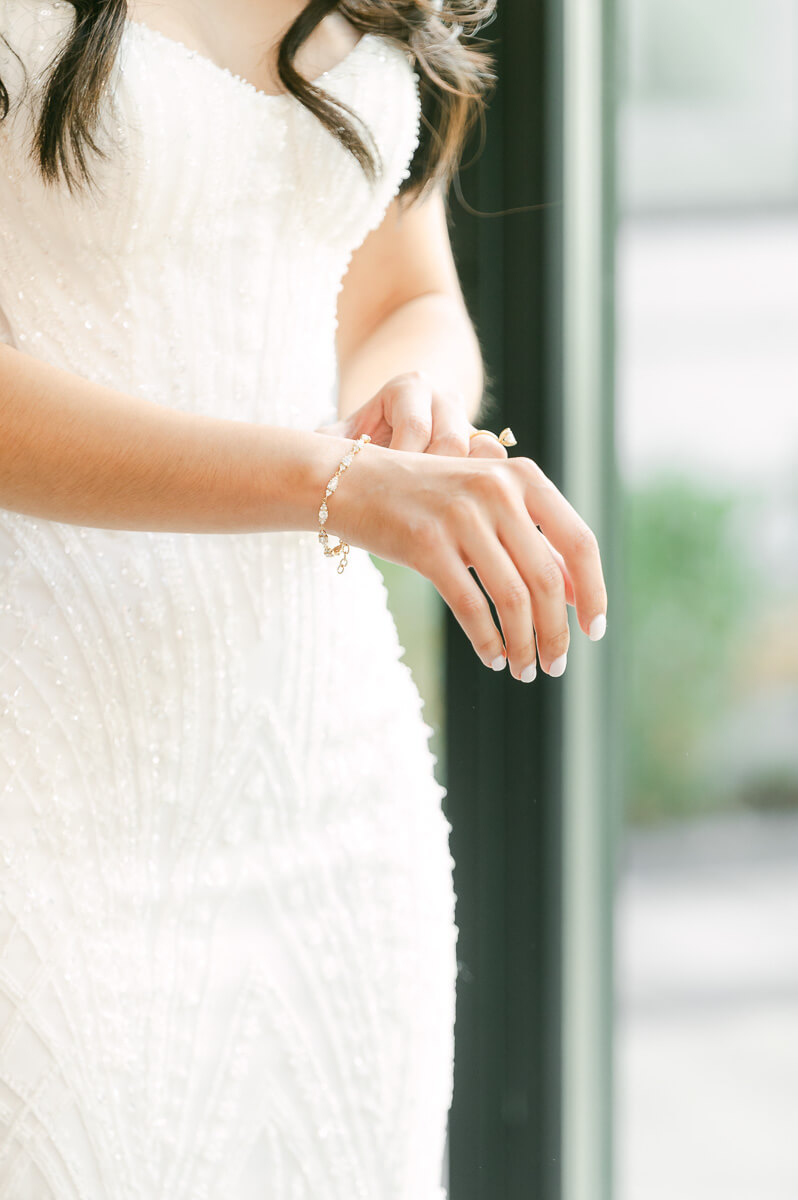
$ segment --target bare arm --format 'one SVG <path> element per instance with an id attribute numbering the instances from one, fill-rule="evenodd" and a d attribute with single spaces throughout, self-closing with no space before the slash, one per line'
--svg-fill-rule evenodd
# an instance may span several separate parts
<path id="1" fill-rule="evenodd" d="M 476 417 L 482 401 L 484 378 L 481 350 L 463 298 L 450 243 L 442 194 L 437 190 L 424 200 L 407 206 L 399 198 L 391 204 L 380 226 L 372 232 L 354 254 L 339 295 L 337 345 L 341 376 L 339 417 L 346 417 L 377 392 L 386 381 L 406 372 L 423 371 L 440 391 L 458 394 L 463 414 L 470 421 Z"/>
<path id="2" fill-rule="evenodd" d="M 185 532 L 242 532 L 289 529 L 315 530 L 323 487 L 352 443 L 345 438 L 183 413 L 116 391 L 0 344 L 0 507 L 57 521 L 111 528 Z M 458 458 L 401 451 L 366 445 L 331 505 L 326 529 L 380 556 L 416 569 L 435 584 L 486 665 L 502 665 L 507 654 L 514 676 L 526 680 L 533 678 L 536 648 L 545 671 L 561 674 L 570 637 L 566 608 L 566 579 L 552 554 L 561 553 L 582 629 L 593 636 L 593 623 L 607 608 L 598 547 L 591 530 L 531 459 Z M 472 565 L 497 605 L 507 650 L 485 600 L 467 568 Z"/>
<path id="3" fill-rule="evenodd" d="M 317 528 L 319 500 L 325 483 L 352 442 L 342 438 L 181 412 L 95 383 L 0 344 L 0 507 L 61 522 L 111 528 L 190 532 L 237 532 Z"/>

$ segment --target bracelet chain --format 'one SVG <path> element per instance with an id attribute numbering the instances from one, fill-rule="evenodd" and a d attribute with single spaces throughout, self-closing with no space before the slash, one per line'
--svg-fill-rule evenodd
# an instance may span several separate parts
<path id="1" fill-rule="evenodd" d="M 337 488 L 340 477 L 351 463 L 354 457 L 371 438 L 368 434 L 362 434 L 344 456 L 336 471 L 327 483 L 324 496 L 319 511 L 319 529 L 318 538 L 326 556 L 341 556 L 337 565 L 337 571 L 340 575 L 345 568 L 350 547 L 343 539 L 339 539 L 338 543 L 332 547 L 329 542 L 329 535 L 324 527 L 328 517 L 328 498 Z"/>

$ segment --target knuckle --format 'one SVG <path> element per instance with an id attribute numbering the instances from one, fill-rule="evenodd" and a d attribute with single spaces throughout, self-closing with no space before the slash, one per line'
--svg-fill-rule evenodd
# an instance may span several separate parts
<path id="1" fill-rule="evenodd" d="M 564 593 L 564 581 L 561 570 L 556 562 L 550 559 L 541 565 L 536 574 L 536 583 L 539 590 L 547 597 L 556 597 Z"/>
<path id="2" fill-rule="evenodd" d="M 399 374 L 391 379 L 384 390 L 389 391 L 394 397 L 411 392 L 419 388 L 425 389 L 429 387 L 430 381 L 428 376 L 423 370 L 412 370 Z"/>
<path id="3" fill-rule="evenodd" d="M 499 467 L 499 460 L 492 464 L 489 460 L 483 460 L 488 466 L 472 475 L 470 481 L 470 487 L 473 494 L 483 503 L 492 504 L 498 501 L 505 501 L 510 493 L 510 485 L 509 480 Z"/>
<path id="4" fill-rule="evenodd" d="M 398 399 L 402 392 L 404 387 L 404 376 L 397 376 L 385 383 L 380 390 L 379 396 L 393 400 Z"/>
<path id="5" fill-rule="evenodd" d="M 460 591 L 455 597 L 453 605 L 454 609 L 465 621 L 469 622 L 482 617 L 485 611 L 485 601 L 477 588 Z"/>
<path id="6" fill-rule="evenodd" d="M 466 456 L 468 452 L 468 446 L 467 439 L 453 431 L 449 431 L 435 437 L 430 444 L 430 450 L 442 450 L 450 452 L 454 452 L 462 456 Z"/>
<path id="7" fill-rule="evenodd" d="M 402 426 L 405 432 L 409 432 L 414 436 L 420 437 L 428 439 L 431 433 L 431 423 L 429 419 L 417 414 L 408 414 L 402 422 Z"/>
<path id="8" fill-rule="evenodd" d="M 491 660 L 498 654 L 502 652 L 503 647 L 501 642 L 494 632 L 494 635 L 488 638 L 476 636 L 473 640 L 474 648 L 482 659 Z"/>
<path id="9" fill-rule="evenodd" d="M 567 628 L 545 638 L 546 648 L 552 658 L 556 658 L 567 652 L 570 642 L 570 633 Z"/>
<path id="10" fill-rule="evenodd" d="M 593 557 L 598 551 L 598 541 L 596 535 L 587 523 L 581 523 L 577 529 L 572 540 L 572 547 L 574 555 L 580 557 Z"/>
<path id="11" fill-rule="evenodd" d="M 521 456 L 516 456 L 509 460 L 512 470 L 521 475 L 525 482 L 537 484 L 551 484 L 541 467 L 533 460 L 527 457 Z"/>
<path id="12" fill-rule="evenodd" d="M 418 369 L 413 369 L 399 373 L 390 381 L 390 385 L 394 387 L 399 387 L 426 382 L 428 377 L 425 371 Z"/>
<path id="13" fill-rule="evenodd" d="M 525 608 L 529 603 L 529 590 L 521 579 L 507 581 L 500 589 L 499 602 L 502 608 L 516 612 Z"/>

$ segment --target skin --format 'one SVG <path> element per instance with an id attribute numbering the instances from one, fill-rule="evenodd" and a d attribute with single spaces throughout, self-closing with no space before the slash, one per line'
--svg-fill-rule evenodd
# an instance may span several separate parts
<path id="1" fill-rule="evenodd" d="M 567 605 L 573 605 L 583 633 L 601 637 L 607 601 L 598 544 L 592 530 L 532 459 L 508 454 L 491 436 L 469 437 L 477 425 L 483 386 L 482 359 L 457 278 L 440 192 L 421 202 L 393 201 L 383 221 L 354 254 L 339 299 L 338 349 L 341 385 L 338 423 L 321 431 L 295 431 L 179 412 L 89 381 L 0 344 L 0 507 L 58 521 L 108 528 L 210 532 L 316 530 L 323 487 L 360 432 L 372 434 L 329 506 L 328 531 L 383 558 L 409 566 L 430 579 L 456 617 L 484 664 L 530 681 L 538 658 L 544 671 L 561 675 L 570 640 Z M 193 47 L 268 92 L 270 75 L 262 47 L 274 46 L 298 10 L 298 5 L 235 0 L 215 15 L 210 0 L 139 6 L 128 14 Z M 329 14 L 306 44 L 296 64 L 311 79 L 351 50 L 358 36 L 338 14 Z M 497 608 L 500 628 L 496 625 L 472 567 Z"/>

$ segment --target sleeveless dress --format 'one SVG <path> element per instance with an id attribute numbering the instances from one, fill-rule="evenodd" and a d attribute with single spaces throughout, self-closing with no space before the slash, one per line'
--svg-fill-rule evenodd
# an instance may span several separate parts
<path id="1" fill-rule="evenodd" d="M 198 534 L 97 529 L 0 510 L 0 1199 L 24 1200 L 441 1200 L 446 1123 L 452 1093 L 457 931 L 449 833 L 420 700 L 387 606 L 382 576 L 367 553 L 355 547 L 341 576 L 312 533 Z M 335 301 L 352 252 L 380 221 L 406 174 L 419 137 L 418 78 L 404 50 L 379 34 L 368 34 L 318 83 L 353 109 L 378 146 L 383 170 L 373 186 L 349 154 L 293 96 L 267 94 L 179 42 L 128 19 L 96 135 L 108 158 L 89 157 L 100 189 L 93 197 L 43 185 L 28 148 L 42 82 L 74 22 L 74 8 L 58 0 L 0 0 L 0 73 L 12 106 L 0 130 L 0 338 L 18 350 L 107 385 L 184 411 L 311 430 L 336 417 Z"/>

